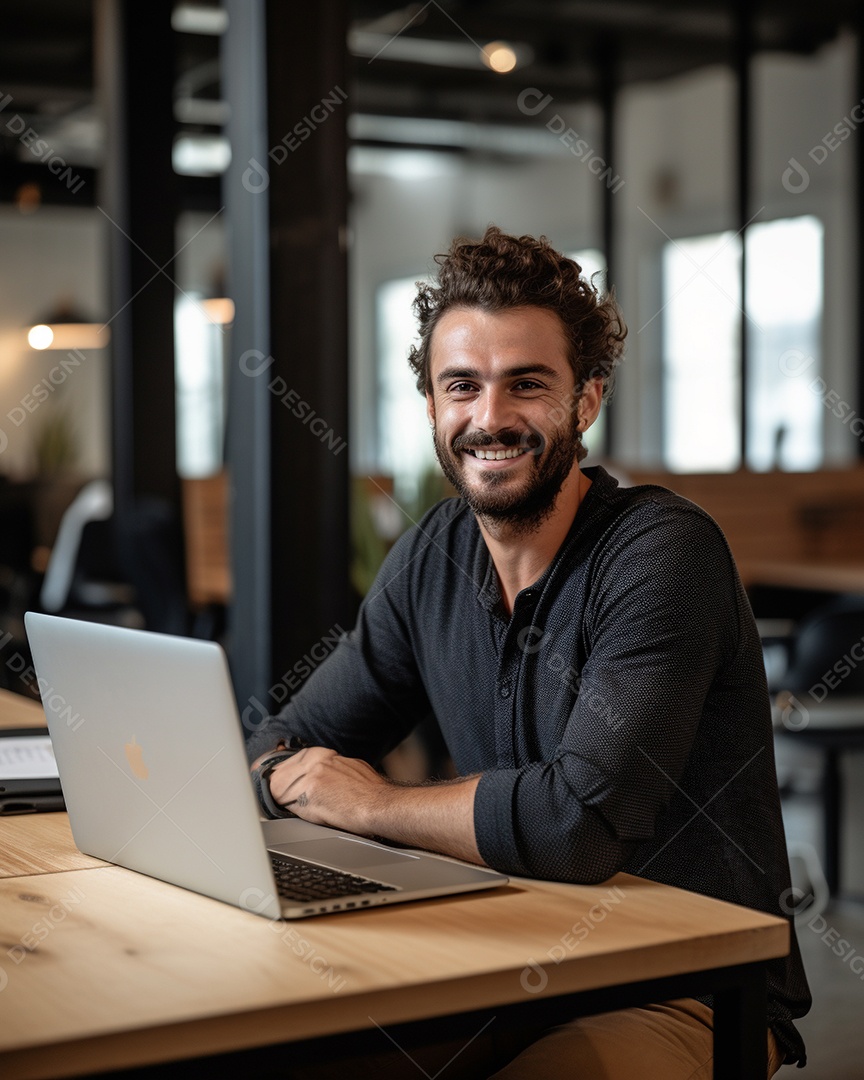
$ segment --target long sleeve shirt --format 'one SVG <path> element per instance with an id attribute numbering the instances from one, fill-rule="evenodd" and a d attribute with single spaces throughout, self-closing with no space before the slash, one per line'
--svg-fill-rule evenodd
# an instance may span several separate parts
<path id="1" fill-rule="evenodd" d="M 265 721 L 247 741 L 250 761 L 288 733 L 375 764 L 431 712 L 438 722 L 456 769 L 463 775 L 482 773 L 473 806 L 477 845 L 486 864 L 505 873 L 597 884 L 620 870 L 788 918 L 780 905 L 791 885 L 775 770 L 769 702 L 759 637 L 727 543 L 716 523 L 697 506 L 660 487 L 621 488 L 602 468 L 585 470 L 592 482 L 561 548 L 540 579 L 517 595 L 510 615 L 503 606 L 493 563 L 474 516 L 461 499 L 444 500 L 396 542 L 361 607 L 357 624 L 278 715 Z M 791 1021 L 809 1009 L 810 997 L 792 926 L 792 953 L 768 965 L 769 1020 L 790 1061 L 804 1060 L 803 1044 Z"/>

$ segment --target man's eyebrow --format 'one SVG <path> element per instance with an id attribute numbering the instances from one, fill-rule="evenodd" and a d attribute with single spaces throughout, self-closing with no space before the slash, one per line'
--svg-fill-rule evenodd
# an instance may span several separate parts
<path id="1" fill-rule="evenodd" d="M 549 378 L 556 378 L 560 376 L 560 372 L 554 368 L 542 363 L 537 363 L 509 368 L 500 373 L 496 378 L 505 379 L 523 377 L 530 375 L 537 375 Z M 478 379 L 482 376 L 477 368 L 453 366 L 445 369 L 438 375 L 435 381 L 440 384 L 453 379 Z"/>

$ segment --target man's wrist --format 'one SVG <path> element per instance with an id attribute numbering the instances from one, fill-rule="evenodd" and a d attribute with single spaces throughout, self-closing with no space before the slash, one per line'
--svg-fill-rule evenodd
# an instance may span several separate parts
<path id="1" fill-rule="evenodd" d="M 295 755 L 300 750 L 306 748 L 306 743 L 292 735 L 288 740 L 282 739 L 275 750 L 267 752 L 253 763 L 252 770 L 253 783 L 259 803 L 266 816 L 273 818 L 293 816 L 289 809 L 277 804 L 270 790 L 270 774 L 279 764 Z"/>
<path id="2" fill-rule="evenodd" d="M 407 786 L 396 783 L 382 776 L 382 782 L 370 798 L 358 801 L 353 810 L 356 819 L 354 830 L 362 835 L 394 835 L 392 827 L 398 816 L 397 802 L 401 794 L 404 803 Z"/>

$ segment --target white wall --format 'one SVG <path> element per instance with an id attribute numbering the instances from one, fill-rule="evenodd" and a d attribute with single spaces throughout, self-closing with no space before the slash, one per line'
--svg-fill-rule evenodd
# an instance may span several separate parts
<path id="1" fill-rule="evenodd" d="M 87 350 L 78 356 L 69 356 L 62 350 L 35 351 L 27 344 L 26 329 L 44 317 L 65 297 L 93 319 L 107 318 L 103 271 L 104 218 L 93 209 L 43 207 L 29 216 L 3 205 L 0 209 L 0 431 L 0 472 L 18 479 L 31 478 L 35 467 L 33 444 L 41 425 L 61 407 L 72 419 L 78 443 L 77 471 L 82 478 L 105 476 L 110 473 L 108 408 L 109 349 Z"/>
<path id="2" fill-rule="evenodd" d="M 655 466 L 661 464 L 661 306 L 660 254 L 666 239 L 737 228 L 735 202 L 735 83 L 731 71 L 719 66 L 661 84 L 639 84 L 620 94 L 616 172 L 622 181 L 613 196 L 620 244 L 615 256 L 616 288 L 631 333 L 615 399 L 618 457 L 624 464 Z M 513 232 L 544 233 L 563 251 L 599 245 L 603 183 L 546 128 L 558 112 L 596 149 L 600 144 L 600 116 L 594 107 L 567 110 L 552 102 L 535 115 L 534 123 L 561 155 L 495 161 L 462 157 L 428 180 L 400 180 L 365 172 L 353 178 L 351 281 L 353 442 L 355 467 L 374 468 L 375 364 L 374 295 L 381 281 L 434 269 L 430 258 L 459 233 L 478 234 L 491 221 Z M 844 37 L 811 57 L 758 56 L 753 71 L 754 211 L 757 221 L 813 213 L 825 223 L 825 301 L 823 370 L 826 381 L 845 401 L 854 402 L 856 317 L 854 237 L 850 227 L 854 179 L 853 140 L 846 139 L 817 167 L 808 154 L 854 106 L 854 40 Z M 825 413 L 826 463 L 850 462 L 858 449 L 847 425 Z M 796 193 L 785 188 L 782 179 L 792 157 L 811 166 L 805 190 Z"/>

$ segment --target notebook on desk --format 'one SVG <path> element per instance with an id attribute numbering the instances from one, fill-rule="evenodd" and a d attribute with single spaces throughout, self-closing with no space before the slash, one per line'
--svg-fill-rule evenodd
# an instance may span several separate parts
<path id="1" fill-rule="evenodd" d="M 8 728 L 0 730 L 0 816 L 46 811 L 62 811 L 65 807 L 48 730 L 44 728 Z"/>
<path id="2" fill-rule="evenodd" d="M 224 652 L 216 643 L 30 613 L 24 617 L 35 669 L 43 688 L 43 703 L 75 844 L 82 852 L 272 918 L 294 918 L 490 888 L 508 882 L 503 875 L 418 852 L 401 850 L 342 831 L 311 824 L 297 818 L 262 822 L 247 765 L 241 725 Z"/>

